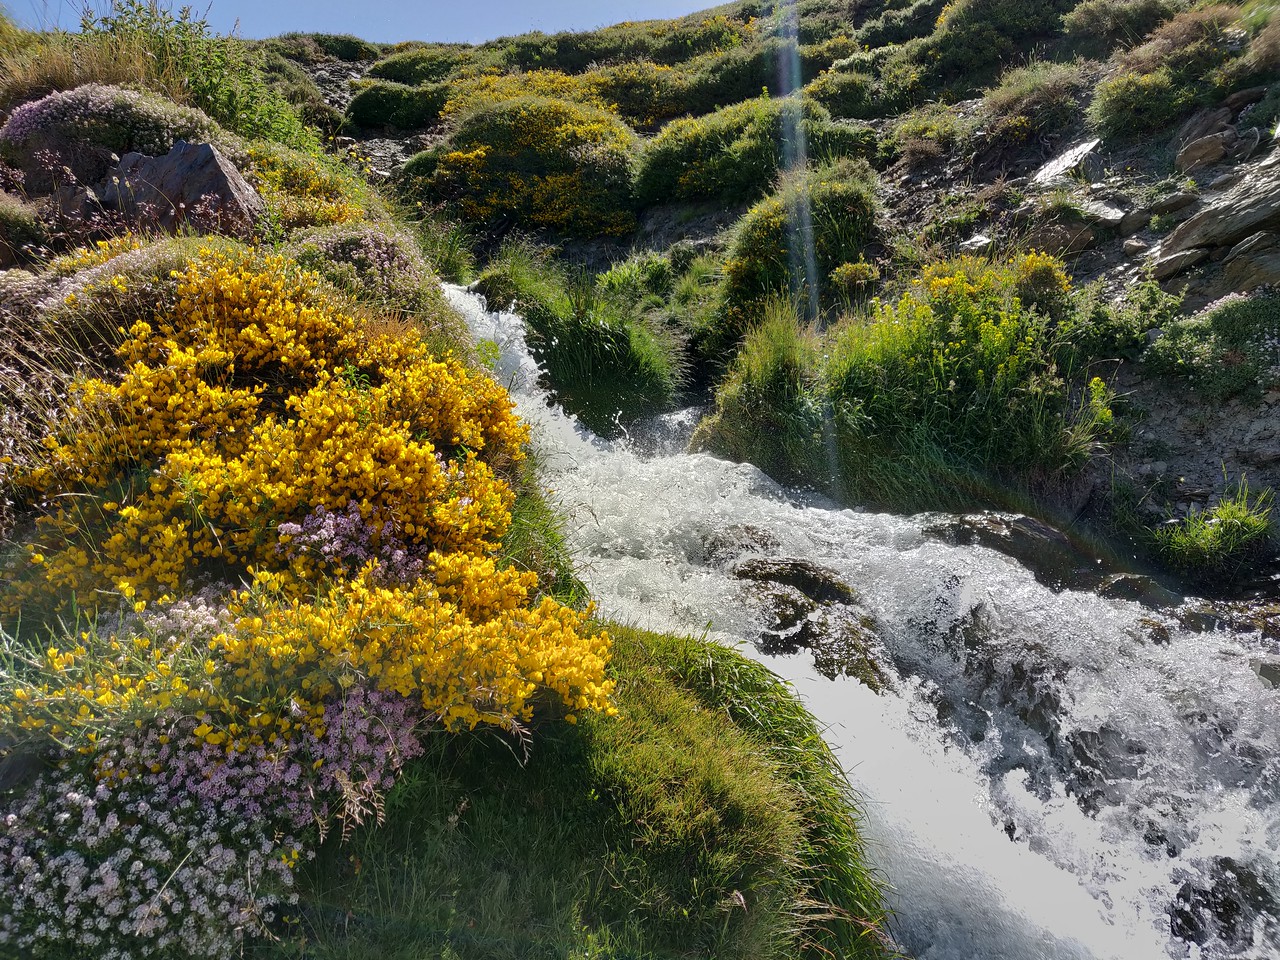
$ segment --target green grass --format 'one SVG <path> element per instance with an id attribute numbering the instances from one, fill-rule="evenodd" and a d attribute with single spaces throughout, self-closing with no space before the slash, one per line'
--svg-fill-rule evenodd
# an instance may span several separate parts
<path id="1" fill-rule="evenodd" d="M 1271 512 L 1274 500 L 1273 491 L 1268 488 L 1251 499 L 1246 479 L 1242 481 L 1210 509 L 1195 512 L 1183 519 L 1158 528 L 1152 533 L 1157 552 L 1170 567 L 1196 581 L 1213 584 L 1230 584 L 1259 557 L 1265 548 L 1272 529 Z"/>
<path id="2" fill-rule="evenodd" d="M 562 406 L 598 434 L 611 435 L 625 422 L 670 408 L 679 386 L 680 368 L 676 345 L 653 329 L 649 323 L 600 295 L 586 278 L 571 276 L 528 242 L 507 242 L 479 276 L 477 288 L 494 308 L 514 308 L 524 316 L 531 334 L 530 344 Z"/>
<path id="3" fill-rule="evenodd" d="M 305 951 L 286 941 L 258 952 L 257 956 L 360 960 L 430 957 L 483 958 L 566 957 L 883 958 L 880 881 L 868 868 L 847 783 L 809 715 L 784 685 L 764 668 L 723 646 L 613 626 L 619 717 L 586 716 L 575 726 L 536 727 L 525 745 L 479 733 L 439 738 L 388 795 L 385 826 L 359 830 L 345 846 L 332 838 L 302 874 L 300 911 L 308 932 Z"/>
<path id="4" fill-rule="evenodd" d="M 1193 317 L 1177 319 L 1165 325 L 1163 335 L 1149 347 L 1142 359 L 1155 371 L 1184 378 L 1202 395 L 1212 400 L 1221 400 L 1235 397 L 1256 398 L 1264 391 L 1280 383 L 1280 298 L 1272 294 L 1239 295 L 1234 293 Z"/>

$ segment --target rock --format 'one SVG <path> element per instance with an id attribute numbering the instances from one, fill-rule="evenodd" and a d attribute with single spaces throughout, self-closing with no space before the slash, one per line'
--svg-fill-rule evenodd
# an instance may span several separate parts
<path id="1" fill-rule="evenodd" d="M 1139 208 L 1127 213 L 1118 225 L 1118 232 L 1123 236 L 1128 236 L 1144 228 L 1151 221 L 1154 212 L 1149 208 Z"/>
<path id="2" fill-rule="evenodd" d="M 1230 149 L 1235 145 L 1238 138 L 1234 130 L 1230 128 L 1221 132 L 1202 137 L 1192 141 L 1179 151 L 1175 160 L 1175 169 L 1184 173 L 1200 167 L 1216 163 L 1226 157 Z"/>
<path id="3" fill-rule="evenodd" d="M 1126 212 L 1120 208 L 1104 202 L 1093 200 L 1085 200 L 1080 205 L 1082 213 L 1093 223 L 1109 229 L 1118 228 L 1126 216 Z"/>
<path id="4" fill-rule="evenodd" d="M 1267 94 L 1269 88 L 1265 86 L 1258 86 L 1234 92 L 1222 104 L 1228 110 L 1235 111 L 1262 100 Z"/>
<path id="5" fill-rule="evenodd" d="M 1028 246 L 1057 255 L 1067 255 L 1081 252 L 1093 244 L 1097 236 L 1089 226 L 1079 222 L 1053 222 L 1039 225 L 1033 229 L 1027 241 Z"/>
<path id="6" fill-rule="evenodd" d="M 1100 596 L 1110 599 L 1134 601 L 1150 607 L 1172 607 L 1180 603 L 1182 598 L 1149 577 L 1137 574 L 1125 573 L 1110 576 L 1104 579 L 1097 591 Z"/>
<path id="7" fill-rule="evenodd" d="M 1239 170 L 1233 170 L 1222 174 L 1214 178 L 1205 188 L 1208 191 L 1215 191 L 1224 189 L 1237 183 L 1242 179 L 1243 175 Z"/>
<path id="8" fill-rule="evenodd" d="M 985 253 L 992 249 L 994 242 L 992 238 L 982 233 L 977 233 L 959 245 L 959 252 L 964 253 L 974 254 L 981 253 Z"/>
<path id="9" fill-rule="evenodd" d="M 1230 158 L 1234 161 L 1243 161 L 1248 159 L 1256 153 L 1262 141 L 1262 132 L 1254 126 L 1240 134 L 1236 143 L 1230 151 Z"/>
<path id="10" fill-rule="evenodd" d="M 1264 231 L 1252 235 L 1231 248 L 1224 262 L 1224 275 L 1233 291 L 1247 292 L 1264 285 L 1280 283 L 1280 233 Z"/>
<path id="11" fill-rule="evenodd" d="M 81 221 L 88 221 L 103 214 L 103 204 L 96 191 L 91 188 L 72 184 L 64 184 L 56 188 L 51 199 L 60 217 Z"/>
<path id="12" fill-rule="evenodd" d="M 1176 150 L 1180 151 L 1192 142 L 1228 129 L 1234 112 L 1232 108 L 1224 106 L 1199 111 L 1190 118 L 1179 128 L 1173 140 L 1173 144 Z"/>
<path id="13" fill-rule="evenodd" d="M 1258 675 L 1267 686 L 1273 688 L 1280 687 L 1280 657 L 1274 654 L 1251 659 L 1250 666 Z"/>
<path id="14" fill-rule="evenodd" d="M 875 624 L 871 617 L 861 612 L 844 607 L 830 607 L 821 610 L 806 622 L 816 670 L 830 680 L 843 675 L 859 680 L 872 690 L 878 692 L 890 686 L 890 679 L 877 661 L 882 645 L 875 631 Z"/>
<path id="15" fill-rule="evenodd" d="M 1232 245 L 1254 233 L 1274 225 L 1280 226 L 1280 152 L 1274 152 L 1260 162 L 1234 187 L 1223 194 L 1213 203 L 1178 226 L 1163 242 L 1161 252 L 1164 257 L 1195 247 Z"/>
<path id="16" fill-rule="evenodd" d="M 780 546 L 780 541 L 765 529 L 748 524 L 734 524 L 714 531 L 706 536 L 703 546 L 705 558 L 710 562 L 717 564 L 726 564 L 748 556 L 775 552 Z"/>
<path id="17" fill-rule="evenodd" d="M 1149 246 L 1146 242 L 1136 238 L 1131 238 L 1124 241 L 1123 247 L 1123 251 L 1126 256 L 1133 257 L 1140 255 L 1148 250 Z"/>
<path id="18" fill-rule="evenodd" d="M 732 571 L 740 579 L 791 586 L 816 603 L 856 603 L 858 598 L 853 588 L 844 583 L 835 572 L 812 562 L 797 558 L 752 558 L 737 564 Z"/>
<path id="19" fill-rule="evenodd" d="M 1151 205 L 1151 209 L 1154 214 L 1167 214 L 1180 210 L 1197 202 L 1198 198 L 1196 194 L 1186 191 L 1180 191 L 1157 199 Z"/>
<path id="20" fill-rule="evenodd" d="M 1101 168 L 1101 159 L 1094 152 L 1101 142 L 1098 138 L 1074 146 L 1059 156 L 1040 167 L 1031 177 L 1031 183 L 1036 186 L 1044 186 L 1062 177 L 1068 176 L 1080 169 L 1082 165 Z M 1088 160 L 1092 155 L 1093 163 Z"/>
<path id="21" fill-rule="evenodd" d="M 1032 572 L 1038 581 L 1053 589 L 1089 589 L 1109 572 L 1101 566 L 1102 560 L 1081 547 L 1063 532 L 1048 524 L 1024 515 L 1010 515 L 987 512 L 950 517 L 926 528 L 926 534 L 947 543 L 963 546 L 978 544 L 995 550 L 1016 560 Z"/>
<path id="22" fill-rule="evenodd" d="M 1153 275 L 1156 280 L 1162 280 L 1176 275 L 1207 260 L 1211 251 L 1203 247 L 1175 253 L 1169 256 L 1161 256 L 1156 262 L 1153 268 Z"/>
<path id="23" fill-rule="evenodd" d="M 247 239 L 252 235 L 256 222 L 266 211 L 265 204 L 232 163 L 209 144 L 189 144 L 179 140 L 165 157 L 149 157 L 134 153 L 126 154 L 108 177 L 102 193 L 103 206 L 119 210 L 132 220 L 174 231 L 182 222 L 189 222 L 200 231 L 224 233 Z"/>

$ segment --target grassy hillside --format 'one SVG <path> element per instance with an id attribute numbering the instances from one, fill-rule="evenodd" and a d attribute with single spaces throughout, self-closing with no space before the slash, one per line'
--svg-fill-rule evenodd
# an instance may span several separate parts
<path id="1" fill-rule="evenodd" d="M 0 16 L 0 371 L 0 952 L 11 957 L 762 957 L 889 956 L 879 879 L 865 857 L 847 781 L 795 696 L 765 669 L 724 648 L 595 622 L 564 546 L 562 525 L 527 456 L 528 431 L 440 290 L 440 273 L 465 274 L 473 261 L 462 230 L 372 186 L 360 156 L 323 148 L 342 120 L 320 96 L 308 67 L 369 60 L 385 51 L 354 38 L 296 35 L 257 45 L 213 35 L 199 18 L 125 2 L 73 35 L 25 33 Z M 529 105 L 573 140 L 601 191 L 591 208 L 608 223 L 629 224 L 631 131 L 601 105 L 537 94 L 467 113 L 472 131 L 522 132 L 500 117 Z M 582 354 L 644 407 L 670 402 L 678 352 L 601 296 L 603 341 Z M 108 200 L 125 154 L 183 157 L 180 139 L 212 144 L 226 192 L 182 207 Z M 551 270 L 544 320 L 551 335 L 580 329 L 582 304 L 542 260 L 526 273 Z M 538 142 L 529 156 L 556 161 Z"/>

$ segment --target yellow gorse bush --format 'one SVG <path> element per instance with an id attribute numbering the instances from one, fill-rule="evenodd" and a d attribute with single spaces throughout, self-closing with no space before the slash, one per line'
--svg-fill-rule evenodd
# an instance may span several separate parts
<path id="1" fill-rule="evenodd" d="M 90 379 L 77 387 L 62 432 L 48 441 L 47 463 L 16 480 L 51 505 L 39 528 L 55 547 L 31 555 L 39 569 L 30 589 L 65 591 L 83 606 L 96 606 L 104 592 L 134 594 L 143 601 L 174 593 L 203 565 L 237 577 L 251 567 L 283 569 L 299 584 L 328 572 L 314 556 L 288 556 L 277 530 L 281 522 L 299 522 L 316 507 L 338 509 L 355 500 L 365 520 L 395 523 L 410 542 L 444 550 L 491 550 L 506 530 L 512 493 L 496 471 L 520 458 L 526 434 L 501 387 L 450 359 L 437 360 L 415 336 L 370 336 L 357 319 L 329 309 L 314 293 L 319 279 L 280 260 L 207 253 L 177 276 L 177 304 L 171 313 L 133 323 L 117 353 L 126 370 L 119 380 Z M 18 603 L 32 591 L 18 590 Z"/>
<path id="2" fill-rule="evenodd" d="M 60 432 L 48 440 L 47 462 L 17 479 L 47 506 L 33 544 L 5 598 L 5 616 L 20 616 L 24 604 L 59 598 L 83 609 L 162 606 L 202 575 L 253 582 L 229 603 L 229 626 L 209 639 L 89 630 L 45 652 L 25 681 L 10 676 L 0 703 L 0 723 L 60 738 L 90 753 L 103 729 L 168 710 L 201 718 L 195 735 L 229 750 L 282 742 L 301 729 L 320 735 L 327 701 L 355 682 L 416 699 L 448 728 L 512 724 L 529 717 L 536 698 L 550 691 L 568 711 L 609 710 L 608 636 L 587 631 L 585 615 L 547 599 L 532 601 L 537 574 L 500 568 L 493 556 L 510 521 L 512 494 L 502 474 L 521 457 L 527 434 L 502 387 L 451 359 L 436 359 L 413 332 L 374 333 L 315 294 L 318 278 L 279 258 L 205 251 L 176 274 L 175 305 L 129 327 L 116 354 L 124 370 L 116 380 L 91 379 L 77 385 Z M 321 551 L 294 550 L 281 524 L 303 521 L 320 507 L 337 512 L 354 504 L 375 537 L 387 528 L 427 559 L 412 582 L 384 582 L 375 563 L 354 570 Z"/>
<path id="3" fill-rule="evenodd" d="M 0 721 L 79 743 L 95 743 L 100 729 L 120 719 L 176 709 L 201 718 L 196 735 L 229 751 L 285 740 L 303 728 L 322 736 L 325 700 L 358 681 L 417 700 L 449 730 L 485 723 L 505 726 L 530 717 L 534 700 L 546 690 L 559 696 L 571 719 L 578 710 L 612 711 L 609 699 L 614 683 L 604 677 L 610 646 L 607 634 L 589 634 L 585 615 L 546 598 L 531 607 L 529 594 L 537 575 L 498 567 L 493 559 L 476 555 L 432 553 L 429 577 L 407 586 L 377 586 L 366 569 L 351 580 L 332 584 L 311 600 L 299 598 L 274 575 L 263 574 L 233 601 L 234 624 L 197 649 L 178 638 L 98 639 L 86 632 L 77 648 L 45 651 L 43 683 L 17 687 L 0 707 Z"/>
<path id="4" fill-rule="evenodd" d="M 253 183 L 282 228 L 291 229 L 355 222 L 368 219 L 366 208 L 356 200 L 362 192 L 358 178 L 335 169 L 313 156 L 276 146 L 256 146 L 249 149 Z"/>

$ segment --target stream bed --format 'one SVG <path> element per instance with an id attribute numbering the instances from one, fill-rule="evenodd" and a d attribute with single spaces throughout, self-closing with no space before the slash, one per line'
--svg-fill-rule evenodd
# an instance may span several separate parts
<path id="1" fill-rule="evenodd" d="M 1277 960 L 1280 950 L 1280 642 L 1261 631 L 1235 627 L 1138 578 L 1098 577 L 1090 590 L 1050 576 L 1022 551 L 997 546 L 1042 538 L 1061 559 L 1064 539 L 1018 517 L 893 516 L 850 510 L 778 486 L 755 468 L 681 450 L 697 412 L 669 414 L 632 439 L 606 443 L 549 404 L 516 314 L 487 312 L 481 299 L 458 287 L 446 290 L 478 339 L 498 343 L 495 376 L 511 388 L 521 415 L 531 423 L 545 479 L 565 516 L 576 565 L 604 617 L 656 630 L 704 635 L 738 646 L 793 683 L 822 725 L 863 802 L 864 828 L 874 860 L 890 884 L 894 937 L 915 960 L 1162 960 Z"/>

